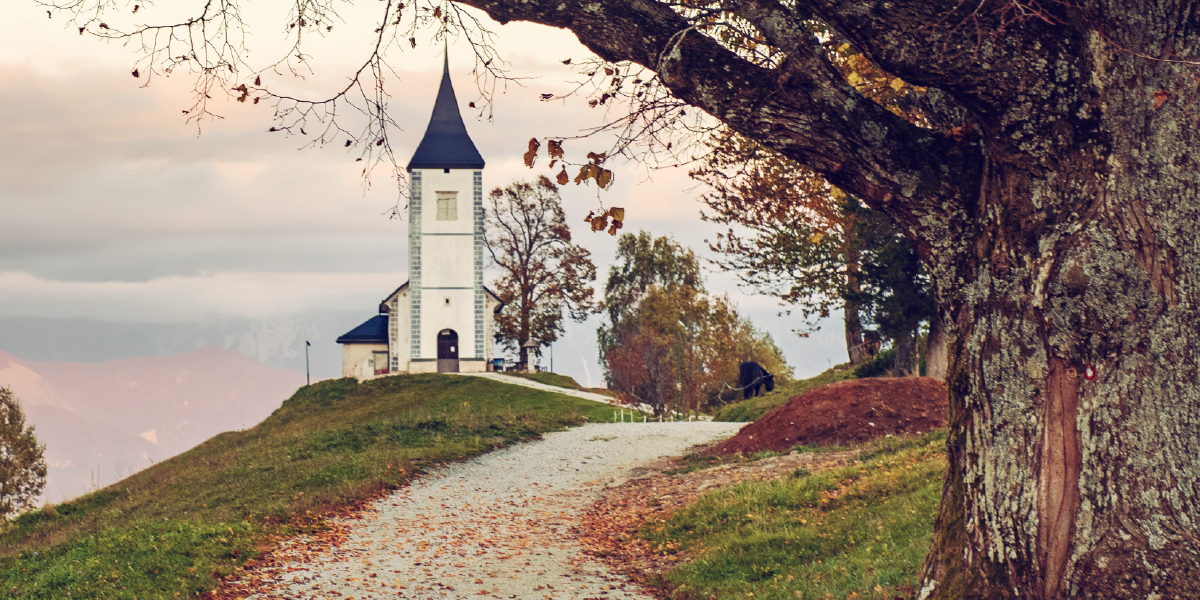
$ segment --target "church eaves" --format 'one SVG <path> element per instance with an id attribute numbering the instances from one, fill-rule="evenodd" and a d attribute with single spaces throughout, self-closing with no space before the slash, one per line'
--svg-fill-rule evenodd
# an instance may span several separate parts
<path id="1" fill-rule="evenodd" d="M 408 170 L 417 169 L 482 169 L 485 165 L 484 161 L 467 132 L 459 110 L 449 74 L 447 57 L 439 90 L 429 125 L 408 166 Z"/>

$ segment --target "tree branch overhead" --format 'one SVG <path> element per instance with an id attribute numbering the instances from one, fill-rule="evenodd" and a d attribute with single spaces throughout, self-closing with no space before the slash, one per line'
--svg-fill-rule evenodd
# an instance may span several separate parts
<path id="1" fill-rule="evenodd" d="M 916 226 L 917 214 L 944 210 L 944 205 L 969 195 L 982 166 L 977 146 L 910 124 L 857 92 L 814 50 L 818 42 L 805 30 L 802 43 L 789 43 L 783 64 L 777 68 L 758 66 L 699 30 L 696 23 L 662 2 L 506 2 L 466 0 L 501 22 L 523 20 L 572 29 L 589 49 L 611 62 L 631 61 L 653 70 L 674 95 L 714 116 L 735 131 L 762 141 L 787 157 L 807 165 L 837 185 Z M 794 19 L 779 26 L 779 6 L 772 10 L 748 11 L 751 22 L 762 22 L 771 37 L 800 31 Z M 760 8 L 763 3 L 746 3 L 749 7 Z"/>

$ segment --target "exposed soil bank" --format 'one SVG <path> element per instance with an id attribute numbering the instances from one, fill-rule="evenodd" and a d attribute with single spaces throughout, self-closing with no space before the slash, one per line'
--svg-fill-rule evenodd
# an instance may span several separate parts
<path id="1" fill-rule="evenodd" d="M 726 455 L 738 452 L 749 454 L 766 450 L 785 451 L 795 446 L 811 444 L 825 446 L 861 442 L 887 435 L 923 433 L 946 425 L 947 393 L 942 381 L 926 377 L 874 378 L 848 380 L 810 389 L 741 429 L 737 435 L 715 446 L 709 452 Z"/>

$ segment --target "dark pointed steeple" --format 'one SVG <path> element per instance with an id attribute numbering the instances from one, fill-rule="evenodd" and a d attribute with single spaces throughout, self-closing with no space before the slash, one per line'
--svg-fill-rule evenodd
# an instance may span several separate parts
<path id="1" fill-rule="evenodd" d="M 444 71 L 436 101 L 428 127 L 409 164 L 408 169 L 452 168 L 459 169 L 483 169 L 485 162 L 468 135 L 460 113 L 448 70 L 448 51 L 444 63 Z"/>

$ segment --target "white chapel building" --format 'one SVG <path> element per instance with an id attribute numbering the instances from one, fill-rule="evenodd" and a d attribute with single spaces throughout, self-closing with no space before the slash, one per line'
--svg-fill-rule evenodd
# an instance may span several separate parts
<path id="1" fill-rule="evenodd" d="M 447 56 L 439 91 L 427 129 L 408 166 L 410 183 L 408 280 L 379 303 L 378 314 L 336 340 L 343 346 L 343 376 L 364 379 L 395 373 L 476 372 L 490 370 L 493 345 L 493 316 L 504 306 L 498 297 L 483 285 L 484 246 L 482 170 L 486 164 L 465 129 L 450 79 Z"/>

